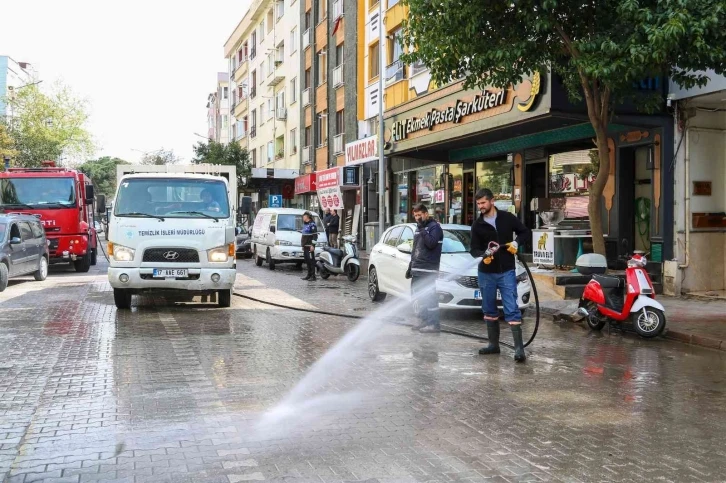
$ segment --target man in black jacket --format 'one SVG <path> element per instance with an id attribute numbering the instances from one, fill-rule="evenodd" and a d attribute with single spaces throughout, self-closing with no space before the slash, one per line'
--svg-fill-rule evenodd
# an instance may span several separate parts
<path id="1" fill-rule="evenodd" d="M 423 333 L 440 333 L 440 325 L 438 301 L 436 290 L 436 282 L 439 270 L 443 239 L 443 231 L 440 224 L 429 216 L 427 207 L 423 204 L 417 204 L 413 210 L 414 217 L 417 223 L 417 228 L 414 237 L 410 264 L 405 277 L 411 280 L 411 286 L 413 297 L 418 301 L 420 324 L 411 328 Z"/>
<path id="2" fill-rule="evenodd" d="M 532 233 L 514 214 L 498 210 L 494 205 L 493 194 L 490 189 L 482 189 L 476 193 L 475 197 L 480 216 L 473 222 L 470 254 L 475 258 L 483 257 L 490 242 L 496 242 L 501 246 L 491 260 L 483 259 L 478 266 L 478 282 L 482 296 L 482 309 L 487 326 L 489 345 L 479 350 L 479 354 L 500 354 L 499 342 L 500 330 L 498 318 L 497 289 L 501 294 L 502 302 L 506 322 L 508 322 L 512 331 L 515 349 L 515 361 L 523 363 L 526 359 L 523 343 L 521 324 L 521 313 L 517 304 L 516 255 L 519 245 L 525 242 Z M 517 234 L 515 240 L 513 234 Z"/>

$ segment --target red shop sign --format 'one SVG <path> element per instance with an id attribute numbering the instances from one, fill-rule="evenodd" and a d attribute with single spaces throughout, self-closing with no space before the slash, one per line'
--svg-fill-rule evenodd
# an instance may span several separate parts
<path id="1" fill-rule="evenodd" d="M 337 167 L 321 171 L 316 171 L 317 189 L 326 188 L 340 186 L 342 179 L 342 167 Z"/>
<path id="2" fill-rule="evenodd" d="M 316 173 L 311 173 L 295 178 L 295 184 L 294 193 L 297 195 L 317 190 L 316 183 Z"/>

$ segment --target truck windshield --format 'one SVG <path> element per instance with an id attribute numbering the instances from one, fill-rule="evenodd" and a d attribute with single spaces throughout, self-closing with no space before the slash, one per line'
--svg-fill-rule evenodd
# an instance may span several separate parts
<path id="1" fill-rule="evenodd" d="M 121 182 L 114 204 L 114 215 L 119 216 L 158 216 L 162 215 L 166 218 L 206 218 L 205 214 L 217 218 L 228 218 L 230 211 L 226 186 L 222 181 L 183 178 L 132 178 Z"/>
<path id="2" fill-rule="evenodd" d="M 46 205 L 53 208 L 74 206 L 76 199 L 74 185 L 74 178 L 67 177 L 57 178 L 42 177 L 40 178 L 4 178 L 0 180 L 0 206 L 26 205 L 35 208 L 42 208 Z"/>

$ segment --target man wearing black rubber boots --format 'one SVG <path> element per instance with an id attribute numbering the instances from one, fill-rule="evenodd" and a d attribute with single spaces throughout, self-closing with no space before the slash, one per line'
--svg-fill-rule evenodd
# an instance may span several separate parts
<path id="1" fill-rule="evenodd" d="M 490 243 L 495 241 L 500 247 L 492 258 L 484 259 L 478 264 L 478 282 L 482 296 L 482 309 L 487 327 L 489 345 L 479 350 L 479 354 L 500 354 L 499 340 L 500 331 L 497 301 L 497 290 L 501 293 L 502 302 L 506 322 L 510 325 L 514 341 L 515 353 L 514 360 L 523 363 L 526 359 L 521 329 L 522 317 L 517 302 L 516 255 L 519 245 L 525 242 L 532 233 L 514 214 L 498 210 L 494 204 L 493 193 L 488 188 L 477 191 L 475 198 L 480 215 L 472 224 L 471 255 L 476 258 L 483 257 Z"/>
<path id="2" fill-rule="evenodd" d="M 443 231 L 439 223 L 429 216 L 427 207 L 423 204 L 418 204 L 413 207 L 413 212 L 417 227 L 414 237 L 410 264 L 405 276 L 411 280 L 411 287 L 413 295 L 418 301 L 420 324 L 411 328 L 422 333 L 440 333 L 440 323 L 438 301 L 436 293 L 436 282 L 439 270 L 443 239 Z"/>

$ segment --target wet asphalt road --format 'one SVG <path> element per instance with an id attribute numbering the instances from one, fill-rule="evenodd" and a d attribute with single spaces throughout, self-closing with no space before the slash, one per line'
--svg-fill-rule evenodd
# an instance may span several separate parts
<path id="1" fill-rule="evenodd" d="M 726 481 L 726 362 L 722 353 L 662 340 L 642 340 L 627 334 L 597 334 L 544 321 L 525 365 L 515 365 L 507 348 L 498 357 L 477 356 L 480 342 L 457 335 L 420 335 L 392 322 L 411 322 L 392 300 L 380 312 L 359 331 L 363 335 L 325 359 L 323 355 L 357 325 L 358 320 L 292 311 L 234 297 L 232 309 L 135 297 L 132 312 L 117 312 L 102 264 L 83 275 L 55 268 L 46 282 L 16 281 L 0 296 L 0 476 L 5 481 L 211 481 L 378 481 L 382 482 L 467 481 Z M 240 260 L 237 292 L 287 305 L 361 315 L 375 308 L 366 298 L 365 279 L 353 284 L 341 278 L 307 284 L 293 267 L 280 267 L 274 272 Z M 475 332 L 484 331 L 476 315 L 447 317 L 446 324 Z M 295 385 L 321 357 L 324 363 L 302 387 Z M 289 403 L 265 417 L 281 400 Z"/>

